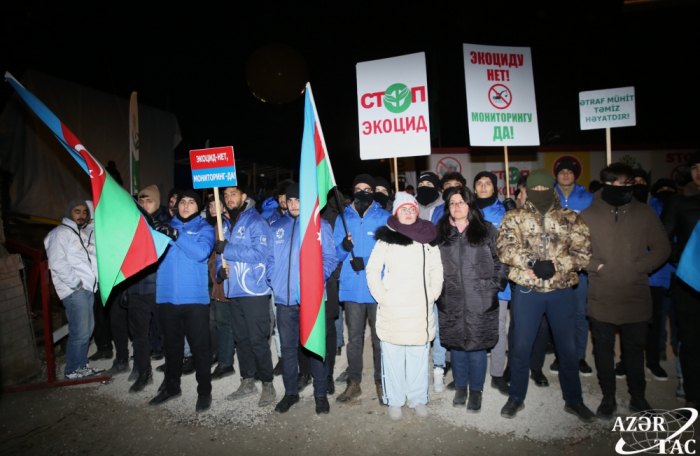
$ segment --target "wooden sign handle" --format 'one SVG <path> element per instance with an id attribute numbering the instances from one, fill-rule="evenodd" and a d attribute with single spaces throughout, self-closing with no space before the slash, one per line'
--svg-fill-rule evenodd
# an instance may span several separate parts
<path id="1" fill-rule="evenodd" d="M 214 193 L 216 208 L 217 216 L 216 214 L 217 222 L 217 227 L 220 241 L 224 239 L 223 233 L 221 213 L 220 212 L 220 207 L 221 207 L 219 195 L 219 188 L 214 186 Z M 221 257 L 222 263 L 222 267 L 226 268 L 227 265 L 222 252 Z"/>

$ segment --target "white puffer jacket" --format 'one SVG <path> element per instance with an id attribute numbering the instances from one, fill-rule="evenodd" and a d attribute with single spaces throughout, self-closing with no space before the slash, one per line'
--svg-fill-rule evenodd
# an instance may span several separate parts
<path id="1" fill-rule="evenodd" d="M 424 345 L 435 338 L 434 303 L 441 293 L 443 281 L 443 271 L 439 248 L 434 245 L 418 243 L 386 226 L 377 230 L 375 236 L 378 241 L 373 250 L 366 268 L 367 283 L 371 293 L 378 303 L 376 329 L 379 339 L 396 345 Z"/>
<path id="2" fill-rule="evenodd" d="M 94 233 L 93 229 L 79 229 L 76 223 L 68 218 L 64 218 L 62 224 L 53 229 L 44 240 L 46 250 L 53 282 L 59 298 L 63 300 L 81 287 L 94 293 L 98 287 L 97 263 L 95 254 Z"/>

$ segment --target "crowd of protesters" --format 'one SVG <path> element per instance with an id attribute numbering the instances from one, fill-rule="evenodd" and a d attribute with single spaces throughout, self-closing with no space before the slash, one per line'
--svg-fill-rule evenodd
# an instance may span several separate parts
<path id="1" fill-rule="evenodd" d="M 44 239 L 53 281 L 70 323 L 64 376 L 75 379 L 98 374 L 88 360 L 114 359 L 109 375 L 130 374 L 130 393 L 140 393 L 154 381 L 151 361 L 163 359 L 164 379 L 149 404 L 155 406 L 181 396 L 181 375 L 196 373 L 198 414 L 211 408 L 212 380 L 231 390 L 229 401 L 259 394 L 258 405 L 284 413 L 299 401 L 299 393 L 311 383 L 317 414 L 329 413 L 336 382 L 346 388 L 335 399 L 342 404 L 356 400 L 361 394 L 366 320 L 370 322 L 375 392 L 392 420 L 400 420 L 405 404 L 419 417 L 427 417 L 431 376 L 434 392 L 454 390 L 453 406 L 480 413 L 490 355 L 491 388 L 507 397 L 500 416 L 513 419 L 524 408 L 530 378 L 537 387 L 550 386 L 543 367 L 546 353 L 556 353 L 548 371 L 559 375 L 565 410 L 585 422 L 613 418 L 617 410 L 616 378 L 626 378 L 631 412 L 653 409 L 645 397 L 646 370 L 659 382 L 669 378 L 659 361 L 666 360 L 667 318 L 679 381 L 676 395 L 696 410 L 700 401 L 700 293 L 673 274 L 700 216 L 700 151 L 690 155 L 691 180 L 680 193 L 673 179 L 659 179 L 652 186 L 647 173 L 618 162 L 605 167 L 592 193 L 576 183 L 577 164 L 567 159 L 558 163 L 554 174 L 540 168 L 519 179 L 515 199 L 498 200 L 497 176 L 487 171 L 475 175 L 471 187 L 461 173 L 421 173 L 416 187 L 396 193 L 386 179 L 365 174 L 355 176 L 349 205 L 329 194 L 319 233 L 326 286 L 326 357 L 320 357 L 300 345 L 299 184 L 285 180 L 257 211 L 253 193 L 241 186 L 224 188 L 203 203 L 195 190 L 172 190 L 163 208 L 158 187 L 150 186 L 138 193 L 137 204 L 153 229 L 171 238 L 160 261 L 130 278 L 113 291 L 105 307 L 95 298 L 99 286 L 90 201 L 70 201 L 63 222 Z M 593 375 L 594 369 L 604 396 L 595 413 L 584 404 L 580 377 Z M 334 380 L 334 365 L 344 346 L 343 319 L 347 327 L 347 369 Z M 233 376 L 236 353 L 241 379 L 236 389 L 224 379 Z M 284 393 L 279 398 L 272 381 L 277 374 L 283 377 Z M 594 368 L 585 362 L 590 331 Z M 271 342 L 274 336 L 279 362 L 273 368 Z M 88 359 L 88 347 L 93 334 L 98 350 Z M 128 338 L 132 337 L 133 365 L 130 372 Z M 443 378 L 452 369 L 454 381 L 446 386 Z M 222 236 L 217 229 L 217 213 L 222 217 Z M 614 353 L 618 333 L 621 353 Z"/>

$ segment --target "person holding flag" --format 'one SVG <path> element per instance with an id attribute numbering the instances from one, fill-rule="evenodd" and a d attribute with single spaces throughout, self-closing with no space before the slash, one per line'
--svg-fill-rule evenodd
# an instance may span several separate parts
<path id="1" fill-rule="evenodd" d="M 298 386 L 298 362 L 297 352 L 300 336 L 300 295 L 299 291 L 300 271 L 300 253 L 299 184 L 293 182 L 286 190 L 288 212 L 272 224 L 273 241 L 267 264 L 268 281 L 274 292 L 282 355 L 282 374 L 285 387 L 285 394 L 274 410 L 284 414 L 293 405 L 299 401 Z M 310 357 L 317 414 L 329 413 L 330 407 L 327 399 L 328 377 L 328 362 L 318 355 L 302 348 Z M 330 277 L 337 265 L 331 227 L 327 221 L 320 220 L 320 242 L 322 247 L 323 275 L 324 282 Z"/>

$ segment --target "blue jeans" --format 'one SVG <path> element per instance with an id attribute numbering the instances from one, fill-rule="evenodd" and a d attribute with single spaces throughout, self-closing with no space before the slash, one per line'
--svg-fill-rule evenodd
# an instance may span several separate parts
<path id="1" fill-rule="evenodd" d="M 446 348 L 443 347 L 440 342 L 437 305 L 434 303 L 435 327 L 435 338 L 433 344 L 433 367 L 439 367 L 444 368 L 446 361 Z"/>
<path id="2" fill-rule="evenodd" d="M 530 358 L 534 342 L 541 324 L 543 315 L 546 315 L 553 335 L 559 362 L 559 378 L 564 400 L 567 404 L 575 405 L 583 402 L 579 372 L 579 359 L 577 354 L 575 332 L 576 324 L 575 309 L 576 305 L 573 288 L 551 291 L 546 293 L 537 291 L 518 285 L 515 289 L 514 298 L 511 302 L 514 322 L 514 351 L 511 363 L 511 372 L 510 399 L 522 403 L 526 397 L 529 379 Z"/>
<path id="3" fill-rule="evenodd" d="M 474 351 L 469 352 L 452 348 L 451 352 L 452 360 L 452 366 L 456 387 L 469 387 L 469 391 L 483 391 L 487 367 L 487 354 L 486 350 Z"/>
<path id="4" fill-rule="evenodd" d="M 575 296 L 575 313 L 576 325 L 575 332 L 576 352 L 579 360 L 586 358 L 586 351 L 589 334 L 589 323 L 586 317 L 587 306 L 588 276 L 585 274 L 579 274 L 579 284 L 573 287 L 573 291 Z"/>
<path id="5" fill-rule="evenodd" d="M 66 364 L 64 373 L 68 374 L 88 364 L 88 359 L 87 354 L 89 346 L 90 338 L 94 329 L 94 313 L 93 308 L 94 298 L 94 294 L 87 290 L 81 290 L 75 292 L 63 299 L 69 332 L 66 351 Z"/>
<path id="6" fill-rule="evenodd" d="M 343 315 L 344 311 L 343 309 L 343 305 L 339 305 L 339 317 L 335 320 L 336 334 L 336 348 L 344 347 L 344 334 Z"/>
<path id="7" fill-rule="evenodd" d="M 281 342 L 283 381 L 285 388 L 285 395 L 293 395 L 298 394 L 298 355 L 300 336 L 300 306 L 277 305 L 277 319 Z M 317 355 L 307 350 L 306 354 L 310 356 L 311 372 L 313 379 L 314 397 L 327 397 L 328 379 L 328 364 Z"/>

